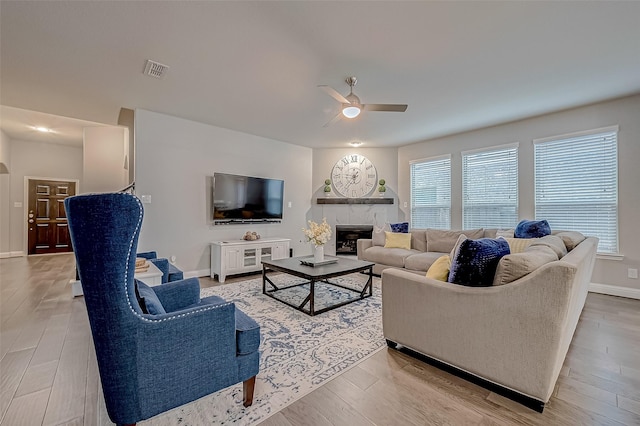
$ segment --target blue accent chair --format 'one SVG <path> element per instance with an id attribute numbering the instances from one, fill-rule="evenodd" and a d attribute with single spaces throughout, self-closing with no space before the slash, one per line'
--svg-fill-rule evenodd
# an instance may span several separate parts
<path id="1" fill-rule="evenodd" d="M 132 424 L 243 381 L 244 407 L 252 404 L 255 377 L 259 369 L 260 328 L 257 323 L 230 303 L 216 296 L 201 299 L 199 282 L 197 277 L 156 286 L 137 289 L 134 278 L 136 250 L 143 217 L 143 207 L 138 197 L 125 193 L 75 195 L 64 200 L 68 223 L 92 333 L 107 411 L 112 421 L 120 425 Z M 144 299 L 138 297 L 144 291 L 146 297 L 160 303 L 165 313 L 154 315 L 143 313 Z"/>
<path id="2" fill-rule="evenodd" d="M 145 258 L 151 262 L 163 273 L 162 281 L 163 285 L 164 283 L 176 281 L 184 279 L 183 272 L 174 265 L 170 263 L 166 258 L 158 258 L 156 251 L 150 251 L 144 252 L 137 253 L 137 257 Z"/>

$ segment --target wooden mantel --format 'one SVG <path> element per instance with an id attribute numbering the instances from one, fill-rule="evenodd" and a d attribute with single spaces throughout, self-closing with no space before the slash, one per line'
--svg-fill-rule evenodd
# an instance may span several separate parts
<path id="1" fill-rule="evenodd" d="M 317 204 L 394 204 L 394 198 L 346 198 L 329 197 L 325 198 L 317 198 Z"/>

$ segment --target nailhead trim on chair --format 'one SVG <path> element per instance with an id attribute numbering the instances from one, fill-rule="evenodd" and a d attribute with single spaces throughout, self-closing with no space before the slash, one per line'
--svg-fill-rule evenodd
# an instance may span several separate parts
<path id="1" fill-rule="evenodd" d="M 204 311 L 216 309 L 226 306 L 233 304 L 230 302 L 218 305 L 210 305 L 206 308 L 202 308 L 161 319 L 150 319 L 141 315 L 133 309 L 129 296 L 127 279 L 129 264 L 134 242 L 134 238 L 141 225 L 143 217 L 143 207 L 139 198 L 134 195 L 126 193 L 122 193 L 122 196 L 134 197 L 138 204 L 139 210 L 139 215 L 138 222 L 130 240 L 126 263 L 124 280 L 125 292 L 126 292 L 128 305 L 132 313 L 144 321 L 154 323 L 158 323 L 173 320 Z"/>

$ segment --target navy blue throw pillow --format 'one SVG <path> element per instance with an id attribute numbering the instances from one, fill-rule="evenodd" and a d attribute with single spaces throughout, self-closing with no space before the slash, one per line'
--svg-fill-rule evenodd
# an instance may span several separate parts
<path id="1" fill-rule="evenodd" d="M 515 238 L 540 238 L 551 234 L 550 226 L 547 220 L 521 220 L 515 228 L 514 235 Z"/>
<path id="2" fill-rule="evenodd" d="M 138 302 L 143 313 L 152 315 L 165 314 L 166 312 L 160 301 L 157 296 L 153 289 L 143 282 L 138 280 L 135 280 L 136 297 L 138 298 Z"/>
<path id="3" fill-rule="evenodd" d="M 491 286 L 493 282 L 496 269 L 501 258 L 506 255 L 510 254 L 508 242 L 503 238 L 493 239 L 485 238 L 475 240 L 469 239 L 464 240 L 460 245 L 452 260 L 450 271 L 447 282 L 475 287 Z"/>
<path id="4" fill-rule="evenodd" d="M 408 233 L 409 229 L 409 223 L 407 222 L 403 222 L 401 223 L 389 224 L 390 227 L 392 232 L 397 233 Z"/>

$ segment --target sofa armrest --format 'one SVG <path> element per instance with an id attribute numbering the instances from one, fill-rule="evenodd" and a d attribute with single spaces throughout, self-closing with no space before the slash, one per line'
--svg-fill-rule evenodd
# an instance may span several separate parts
<path id="1" fill-rule="evenodd" d="M 157 252 L 155 251 L 150 251 L 146 252 L 140 252 L 136 254 L 136 258 L 137 257 L 148 259 L 153 259 L 157 258 Z"/>
<path id="2" fill-rule="evenodd" d="M 168 312 L 173 312 L 198 303 L 200 300 L 200 286 L 198 278 L 193 277 L 183 280 L 170 282 L 159 286 L 152 287 L 152 288 L 158 297 L 164 308 Z"/>
<path id="3" fill-rule="evenodd" d="M 357 242 L 357 257 L 359 260 L 363 260 L 362 254 L 364 253 L 364 250 L 373 246 L 373 240 L 371 239 L 358 239 Z"/>

